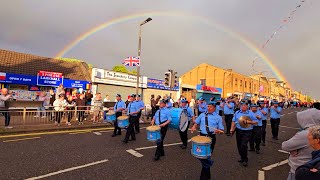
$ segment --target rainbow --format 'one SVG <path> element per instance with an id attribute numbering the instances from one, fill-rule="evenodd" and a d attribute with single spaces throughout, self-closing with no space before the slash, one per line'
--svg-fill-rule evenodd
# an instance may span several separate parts
<path id="1" fill-rule="evenodd" d="M 248 48 L 261 58 L 264 62 L 269 68 L 277 79 L 288 83 L 286 84 L 290 87 L 289 83 L 276 66 L 272 62 L 262 51 L 256 44 L 243 35 L 237 33 L 226 27 L 221 24 L 214 22 L 204 17 L 195 15 L 191 15 L 183 13 L 171 12 L 144 12 L 146 13 L 141 13 L 124 16 L 119 17 L 102 23 L 80 35 L 68 44 L 55 56 L 56 58 L 65 56 L 69 52 L 79 44 L 83 41 L 87 39 L 94 34 L 108 27 L 121 23 L 135 19 L 140 19 L 145 20 L 142 18 L 151 17 L 185 17 L 207 25 L 213 27 L 218 30 L 227 34 L 233 38 L 236 39 L 242 43 Z"/>

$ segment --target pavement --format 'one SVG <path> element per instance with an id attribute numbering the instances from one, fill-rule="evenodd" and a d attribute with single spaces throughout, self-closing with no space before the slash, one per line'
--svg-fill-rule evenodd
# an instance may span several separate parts
<path id="1" fill-rule="evenodd" d="M 192 156 L 190 152 L 191 143 L 188 144 L 188 148 L 183 150 L 179 147 L 180 141 L 178 130 L 168 130 L 167 136 L 165 140 L 166 145 L 165 150 L 166 155 L 156 162 L 153 160 L 155 149 L 155 144 L 146 140 L 146 134 L 145 127 L 141 127 L 141 133 L 137 135 L 137 141 L 131 141 L 127 144 L 120 142 L 124 137 L 125 131 L 123 130 L 122 136 L 111 137 L 112 132 L 112 128 L 108 127 L 101 128 L 92 128 L 77 130 L 65 130 L 55 131 L 0 135 L 0 147 L 1 151 L 0 158 L 0 179 L 106 179 L 110 180 L 117 179 L 199 179 L 201 168 L 200 161 Z M 240 179 L 257 180 L 275 180 L 286 179 L 289 171 L 289 167 L 287 161 L 288 154 L 284 152 L 280 152 L 282 142 L 290 138 L 299 130 L 299 126 L 296 121 L 296 112 L 303 110 L 302 108 L 284 110 L 281 122 L 279 140 L 272 140 L 270 125 L 267 128 L 267 146 L 261 148 L 261 154 L 258 155 L 249 151 L 249 167 L 242 167 L 237 161 L 239 157 L 236 146 L 235 136 L 229 137 L 224 134 L 217 136 L 217 142 L 213 154 L 214 164 L 211 169 L 212 179 L 222 179 L 235 180 Z M 189 139 L 199 133 L 189 133 Z"/>

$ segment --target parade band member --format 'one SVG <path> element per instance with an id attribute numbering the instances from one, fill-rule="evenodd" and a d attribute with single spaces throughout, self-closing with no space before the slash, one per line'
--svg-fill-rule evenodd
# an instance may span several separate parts
<path id="1" fill-rule="evenodd" d="M 248 151 L 256 151 L 257 154 L 260 154 L 261 135 L 262 121 L 262 116 L 263 116 L 260 110 L 258 110 L 258 105 L 256 104 L 252 104 L 251 107 L 251 111 L 254 113 L 255 117 L 256 118 L 252 119 L 254 121 L 259 123 L 253 126 L 252 135 L 250 139 L 250 150 Z"/>
<path id="2" fill-rule="evenodd" d="M 235 104 L 228 98 L 224 104 L 224 112 L 225 118 L 226 128 L 226 132 L 227 136 L 230 136 L 230 132 L 232 121 L 234 114 L 234 112 Z"/>
<path id="3" fill-rule="evenodd" d="M 185 99 L 181 99 L 180 101 L 181 103 L 180 108 L 186 112 L 188 117 L 188 124 L 186 129 L 183 133 L 180 129 L 179 132 L 182 143 L 182 145 L 180 146 L 182 149 L 186 149 L 188 141 L 188 131 L 190 123 L 190 121 L 194 122 L 195 119 L 194 116 L 193 112 L 191 108 L 187 106 L 188 101 Z"/>
<path id="4" fill-rule="evenodd" d="M 166 104 L 165 100 L 161 100 L 160 103 L 160 107 L 157 111 L 151 122 L 151 126 L 155 124 L 161 127 L 160 134 L 161 132 L 161 139 L 157 141 L 157 146 L 154 159 L 156 161 L 160 159 L 160 156 L 165 156 L 163 143 L 165 138 L 168 127 L 168 125 L 171 121 L 171 115 L 169 109 L 166 108 Z"/>
<path id="5" fill-rule="evenodd" d="M 115 113 L 116 113 L 116 120 L 114 122 L 114 134 L 113 132 L 112 137 L 114 137 L 118 135 L 121 135 L 121 128 L 118 127 L 118 123 L 117 118 L 121 116 L 122 116 L 122 111 L 125 110 L 126 106 L 124 101 L 122 101 L 121 96 L 122 95 L 118 94 L 117 93 L 116 98 L 117 101 L 113 108 Z"/>
<path id="6" fill-rule="evenodd" d="M 218 115 L 222 116 L 223 114 L 223 103 L 221 99 L 221 98 L 217 100 L 216 107 L 216 111 Z"/>
<path id="7" fill-rule="evenodd" d="M 247 128 L 244 128 L 240 126 L 239 121 L 240 117 L 244 116 L 248 116 L 250 119 L 254 119 L 255 115 L 250 111 L 248 109 L 248 103 L 246 102 L 241 102 L 241 110 L 237 111 L 234 116 L 232 121 L 232 125 L 230 133 L 232 134 L 236 133 L 236 138 L 238 151 L 241 158 L 238 162 L 243 164 L 242 165 L 246 167 L 248 164 L 248 159 L 247 155 L 248 153 L 248 143 L 252 134 L 253 125 L 252 127 L 252 125 Z M 258 123 L 253 121 L 251 122 L 246 122 L 249 124 L 256 124 Z"/>
<path id="8" fill-rule="evenodd" d="M 279 102 L 275 102 L 277 101 L 273 102 L 273 104 L 270 109 L 270 119 L 272 131 L 273 139 L 278 140 L 278 136 L 280 121 L 280 117 L 282 109 L 282 108 L 278 106 Z"/>
<path id="9" fill-rule="evenodd" d="M 198 111 L 198 116 L 202 113 L 206 112 L 207 110 L 207 103 L 205 102 L 203 97 L 201 97 L 199 98 Z"/>
<path id="10" fill-rule="evenodd" d="M 135 130 L 137 134 L 140 133 L 140 127 L 139 127 L 141 115 L 142 114 L 142 110 L 145 108 L 145 104 L 144 103 L 141 99 L 141 95 L 139 94 L 137 98 L 136 102 L 138 105 L 140 109 L 140 112 L 138 114 L 138 119 L 135 123 Z"/>
<path id="11" fill-rule="evenodd" d="M 267 107 L 267 103 L 266 105 L 264 101 L 261 101 L 260 104 L 261 107 L 260 110 L 262 114 L 262 128 L 261 132 L 262 146 L 265 146 L 266 128 L 267 124 L 267 120 L 269 111 Z"/>
<path id="12" fill-rule="evenodd" d="M 166 100 L 166 106 L 170 111 L 173 107 L 173 103 L 172 105 L 171 99 L 169 96 Z"/>
<path id="13" fill-rule="evenodd" d="M 124 140 L 122 141 L 125 143 L 127 143 L 129 141 L 129 137 L 131 136 L 131 140 L 136 140 L 135 136 L 135 132 L 134 125 L 137 120 L 138 122 L 138 114 L 140 111 L 139 105 L 138 105 L 134 99 L 136 95 L 134 94 L 133 93 L 130 97 L 130 103 L 128 105 L 127 110 L 127 114 L 129 117 L 129 127 L 127 129 L 126 135 Z"/>
<path id="14" fill-rule="evenodd" d="M 222 134 L 224 131 L 224 127 L 222 121 L 222 117 L 218 115 L 215 111 L 216 111 L 216 106 L 215 102 L 209 102 L 207 108 L 208 108 L 207 112 L 203 113 L 196 118 L 195 123 L 191 129 L 192 134 L 195 130 L 196 130 L 198 125 L 200 125 L 200 136 L 206 136 L 211 138 L 212 139 L 211 148 L 211 153 L 213 152 L 216 141 L 216 137 L 215 134 Z M 213 165 L 213 159 L 212 161 L 210 157 L 207 159 L 198 159 L 201 161 L 202 167 L 200 179 L 203 180 L 211 179 L 210 167 Z"/>

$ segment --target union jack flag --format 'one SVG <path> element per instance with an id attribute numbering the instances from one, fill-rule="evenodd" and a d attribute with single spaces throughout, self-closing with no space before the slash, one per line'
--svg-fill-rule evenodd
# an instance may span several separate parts
<path id="1" fill-rule="evenodd" d="M 140 57 L 129 57 L 125 59 L 124 59 L 122 64 L 125 66 L 140 66 Z"/>

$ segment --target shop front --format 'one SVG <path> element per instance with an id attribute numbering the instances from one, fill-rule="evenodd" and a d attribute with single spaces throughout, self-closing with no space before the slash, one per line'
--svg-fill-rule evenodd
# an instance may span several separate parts
<path id="1" fill-rule="evenodd" d="M 217 99 L 221 98 L 222 90 L 222 88 L 218 88 L 214 87 L 206 86 L 199 84 L 196 87 L 197 92 L 196 95 L 196 99 L 200 99 L 198 98 L 202 97 L 208 102 L 212 97 L 216 97 L 214 98 Z"/>
<path id="2" fill-rule="evenodd" d="M 92 70 L 92 90 L 93 94 L 100 92 L 103 98 L 107 95 L 109 95 L 111 101 L 115 101 L 116 95 L 117 94 L 121 94 L 123 98 L 123 100 L 127 100 L 127 97 L 131 94 L 135 94 L 136 92 L 136 87 L 137 77 L 133 75 L 111 71 L 106 70 L 102 69 L 94 68 Z M 139 80 L 140 81 L 138 90 L 140 94 L 144 94 L 143 90 L 148 87 L 147 86 L 147 77 L 143 76 L 141 76 Z"/>
<path id="3" fill-rule="evenodd" d="M 164 80 L 157 79 L 153 78 L 148 78 L 147 85 L 147 89 L 144 89 L 143 98 L 145 104 L 149 104 L 150 106 L 150 101 L 152 93 L 156 98 L 159 94 L 162 97 L 171 95 L 171 98 L 175 101 L 180 97 L 177 97 L 179 89 L 179 85 L 172 89 L 169 88 L 164 85 Z"/>

